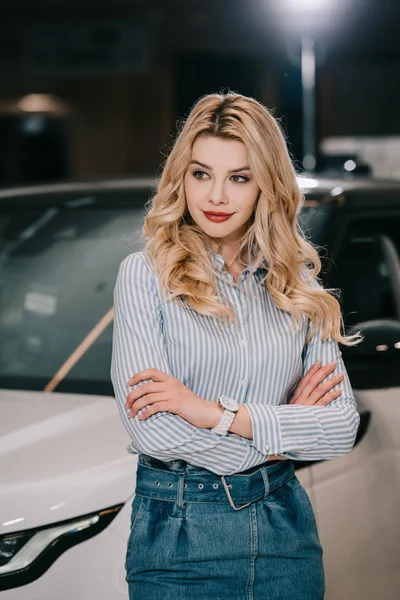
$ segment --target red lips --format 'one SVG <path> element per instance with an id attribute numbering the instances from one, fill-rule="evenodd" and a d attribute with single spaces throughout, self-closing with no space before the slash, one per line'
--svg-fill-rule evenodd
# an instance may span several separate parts
<path id="1" fill-rule="evenodd" d="M 208 214 L 214 216 L 230 216 L 234 213 L 213 212 L 215 211 L 202 211 L 206 214 Z"/>

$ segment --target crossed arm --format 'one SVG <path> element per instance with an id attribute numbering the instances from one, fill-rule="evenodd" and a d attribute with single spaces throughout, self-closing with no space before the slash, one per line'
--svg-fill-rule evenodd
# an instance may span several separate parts
<path id="1" fill-rule="evenodd" d="M 346 375 L 341 385 L 343 392 L 340 398 L 330 403 L 329 407 L 318 407 L 295 405 L 246 404 L 235 419 L 228 434 L 224 437 L 214 433 L 210 429 L 198 428 L 177 415 L 166 412 L 159 412 L 142 421 L 137 420 L 143 410 L 133 419 L 128 419 L 124 404 L 128 393 L 126 382 L 136 373 L 152 367 L 171 375 L 162 337 L 162 319 L 156 287 L 156 279 L 150 268 L 138 254 L 131 254 L 121 262 L 114 292 L 114 307 L 115 311 L 111 368 L 111 377 L 119 411 L 125 426 L 132 439 L 132 450 L 166 461 L 182 459 L 192 464 L 206 468 L 220 475 L 228 475 L 265 462 L 272 453 L 281 457 L 305 460 L 328 459 L 343 455 L 352 449 L 358 427 L 359 417 L 351 387 L 337 343 L 331 339 L 322 343 L 318 333 L 304 350 L 303 375 L 318 358 L 323 363 L 337 361 L 336 369 L 330 376 L 342 371 Z"/>

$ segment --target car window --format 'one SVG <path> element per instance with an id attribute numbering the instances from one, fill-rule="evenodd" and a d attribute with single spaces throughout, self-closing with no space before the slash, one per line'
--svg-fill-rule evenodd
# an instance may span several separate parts
<path id="1" fill-rule="evenodd" d="M 352 221 L 347 229 L 338 254 L 325 277 L 327 284 L 331 287 L 341 288 L 342 294 L 342 304 L 345 326 L 351 326 L 364 321 L 378 319 L 394 319 L 398 318 L 394 293 L 394 284 L 390 266 L 384 251 L 382 236 L 387 236 L 396 249 L 400 261 L 400 215 L 387 217 L 376 215 L 370 218 L 363 218 Z"/>
<path id="2" fill-rule="evenodd" d="M 129 252 L 141 249 L 142 210 L 135 208 L 112 208 L 84 207 L 75 210 L 49 206 L 42 208 L 19 210 L 4 210 L 0 214 L 0 367 L 0 387 L 7 388 L 42 390 L 113 305 L 113 290 L 120 262 Z M 75 393 L 112 394 L 110 374 L 112 323 L 110 323 L 90 346 L 54 391 L 70 391 Z"/>
<path id="3" fill-rule="evenodd" d="M 320 205 L 319 202 L 310 200 L 300 209 L 298 216 L 298 222 L 307 239 L 311 240 L 313 244 L 322 245 L 326 242 L 326 233 L 332 222 L 332 218 L 333 208 L 331 203 Z"/>

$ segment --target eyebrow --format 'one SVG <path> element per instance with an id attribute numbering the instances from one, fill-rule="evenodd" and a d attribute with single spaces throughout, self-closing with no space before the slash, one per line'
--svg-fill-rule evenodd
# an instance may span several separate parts
<path id="1" fill-rule="evenodd" d="M 197 164 L 209 170 L 213 170 L 212 167 L 209 166 L 204 163 L 201 162 L 196 160 L 192 160 L 191 163 L 192 164 Z M 246 165 L 246 166 L 241 167 L 236 169 L 232 169 L 227 172 L 232 173 L 233 173 L 246 170 L 250 170 L 250 167 Z"/>

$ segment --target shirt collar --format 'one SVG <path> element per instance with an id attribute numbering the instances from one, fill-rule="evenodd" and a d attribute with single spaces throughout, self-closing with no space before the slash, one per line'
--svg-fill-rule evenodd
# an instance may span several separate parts
<path id="1" fill-rule="evenodd" d="M 209 250 L 210 254 L 212 259 L 213 259 L 215 268 L 220 271 L 224 271 L 225 261 L 224 257 L 220 254 L 219 254 L 212 250 Z M 267 260 L 264 260 L 261 266 L 256 269 L 255 273 L 268 269 L 269 264 Z M 246 272 L 250 270 L 255 263 L 254 261 L 244 269 Z"/>

